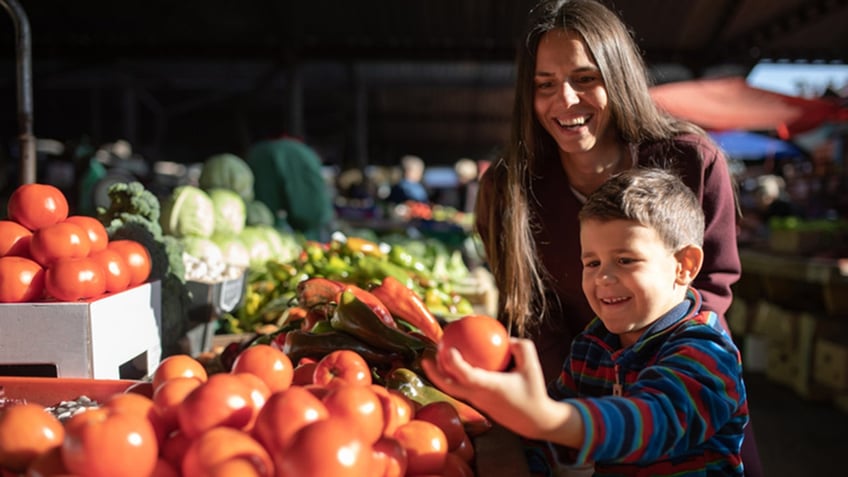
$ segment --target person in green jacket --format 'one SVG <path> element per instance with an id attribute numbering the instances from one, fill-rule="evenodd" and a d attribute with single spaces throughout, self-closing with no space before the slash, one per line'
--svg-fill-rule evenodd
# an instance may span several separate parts
<path id="1" fill-rule="evenodd" d="M 247 162 L 255 176 L 254 190 L 256 199 L 266 204 L 277 216 L 277 226 L 282 226 L 286 223 L 296 232 L 302 233 L 307 240 L 325 241 L 329 239 L 330 227 L 334 214 L 330 193 L 322 174 L 322 162 L 316 151 L 306 144 L 294 138 L 286 137 L 258 142 L 248 151 Z"/>

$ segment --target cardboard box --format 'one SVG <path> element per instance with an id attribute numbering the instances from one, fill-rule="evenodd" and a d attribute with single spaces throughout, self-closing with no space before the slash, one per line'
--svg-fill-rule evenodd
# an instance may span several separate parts
<path id="1" fill-rule="evenodd" d="M 135 379 L 151 374 L 161 360 L 161 341 L 159 332 L 161 323 L 161 283 L 157 281 L 143 284 L 128 290 L 87 301 L 0 304 L 0 374 L 108 379 L 130 378 Z M 34 374 L 27 370 L 38 370 Z"/>

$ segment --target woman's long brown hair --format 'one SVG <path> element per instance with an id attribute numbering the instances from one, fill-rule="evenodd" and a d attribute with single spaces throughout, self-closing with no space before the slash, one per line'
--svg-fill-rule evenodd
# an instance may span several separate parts
<path id="1" fill-rule="evenodd" d="M 699 127 L 671 118 L 657 108 L 649 93 L 650 82 L 645 64 L 629 30 L 614 12 L 595 0 L 543 0 L 530 13 L 527 32 L 516 58 L 516 82 L 510 138 L 502 157 L 490 166 L 494 186 L 478 205 L 486 204 L 488 230 L 484 231 L 489 240 L 485 244 L 487 259 L 500 294 L 500 317 L 508 323 L 515 334 L 525 336 L 545 315 L 548 306 L 545 296 L 547 272 L 538 260 L 534 238 L 535 218 L 530 205 L 533 200 L 532 183 L 534 174 L 539 171 L 542 161 L 559 160 L 557 145 L 537 120 L 534 111 L 534 82 L 537 48 L 542 36 L 549 31 L 557 29 L 578 33 L 584 40 L 598 66 L 606 86 L 612 116 L 621 140 L 627 143 L 666 140 L 682 132 L 704 133 Z"/>

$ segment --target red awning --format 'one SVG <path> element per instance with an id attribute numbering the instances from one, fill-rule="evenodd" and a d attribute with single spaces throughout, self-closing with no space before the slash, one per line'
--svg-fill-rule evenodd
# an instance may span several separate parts
<path id="1" fill-rule="evenodd" d="M 668 83 L 653 87 L 651 93 L 657 104 L 663 109 L 674 116 L 691 121 L 706 129 L 717 130 L 740 129 L 758 131 L 777 131 L 784 138 L 815 128 L 827 121 L 848 120 L 848 110 L 838 102 L 825 99 L 808 99 L 785 95 L 749 86 L 742 77 L 708 79 Z"/>

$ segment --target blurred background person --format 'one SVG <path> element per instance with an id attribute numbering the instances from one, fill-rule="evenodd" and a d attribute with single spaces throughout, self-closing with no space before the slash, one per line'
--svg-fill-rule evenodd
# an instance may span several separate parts
<path id="1" fill-rule="evenodd" d="M 458 200 L 456 208 L 461 212 L 470 213 L 474 211 L 479 186 L 478 177 L 478 167 L 476 161 L 468 158 L 462 158 L 457 161 L 454 166 L 458 182 Z"/>
<path id="2" fill-rule="evenodd" d="M 406 155 L 401 158 L 400 163 L 402 176 L 398 182 L 394 184 L 388 197 L 388 202 L 401 203 L 408 201 L 423 202 L 429 202 L 429 195 L 422 181 L 425 169 L 425 163 L 422 158 L 414 155 Z"/>
<path id="3" fill-rule="evenodd" d="M 255 174 L 255 182 L 254 186 L 256 199 L 264 203 L 277 215 L 277 227 L 283 228 L 287 226 L 296 232 L 302 233 L 306 239 L 325 242 L 329 239 L 334 213 L 331 195 L 322 174 L 322 161 L 317 152 L 305 143 L 290 137 L 285 137 L 258 142 L 249 150 L 246 161 Z"/>

